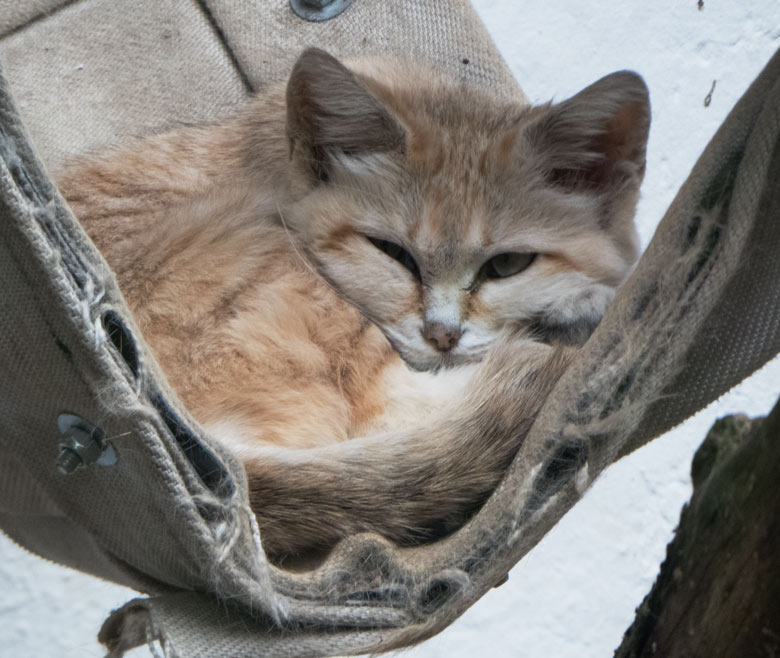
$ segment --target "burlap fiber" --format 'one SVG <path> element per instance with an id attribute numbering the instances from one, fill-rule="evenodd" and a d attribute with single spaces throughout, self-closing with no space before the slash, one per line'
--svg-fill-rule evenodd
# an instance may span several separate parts
<path id="1" fill-rule="evenodd" d="M 165 382 L 132 319 L 108 267 L 81 230 L 32 151 L 4 80 L 0 89 L 0 437 L 0 527 L 17 542 L 43 556 L 151 594 L 113 613 L 100 637 L 116 657 L 129 647 L 156 639 L 166 656 L 329 656 L 385 650 L 436 634 L 497 582 L 581 496 L 597 474 L 616 459 L 684 419 L 780 351 L 780 135 L 780 53 L 741 100 L 701 158 L 669 210 L 642 261 L 575 364 L 556 387 L 501 486 L 480 513 L 456 535 L 424 548 L 400 550 L 377 537 L 352 536 L 315 571 L 289 574 L 266 563 L 239 465 L 200 433 Z M 302 45 L 319 45 L 339 54 L 366 52 L 411 53 L 470 78 L 503 96 L 521 95 L 467 2 L 429 0 L 401 3 L 360 0 L 338 19 L 318 25 L 299 22 L 282 1 L 230 2 L 38 2 L 35 16 L 11 11 L 11 0 L 0 0 L 0 56 L 25 120 L 48 168 L 76 153 L 173 124 L 218 117 L 268 81 L 280 79 Z M 120 457 L 113 466 L 92 465 L 65 476 L 57 471 L 59 414 L 73 413 L 102 429 Z M 33 53 L 33 43 L 62 46 L 60 59 L 43 48 Z"/>

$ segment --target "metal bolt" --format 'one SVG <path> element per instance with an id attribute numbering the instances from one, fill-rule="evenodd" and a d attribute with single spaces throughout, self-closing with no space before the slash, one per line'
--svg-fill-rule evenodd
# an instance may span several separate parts
<path id="1" fill-rule="evenodd" d="M 290 0 L 290 5 L 293 11 L 300 17 L 309 21 L 319 22 L 328 20 L 340 14 L 344 11 L 352 4 L 353 0 Z"/>
<path id="2" fill-rule="evenodd" d="M 61 414 L 58 418 L 58 426 L 62 435 L 60 443 L 57 464 L 59 471 L 64 474 L 71 474 L 80 468 L 93 463 L 98 463 L 102 465 L 111 465 L 117 462 L 117 456 L 113 445 L 106 441 L 104 431 L 80 417 L 72 414 Z"/>
<path id="3" fill-rule="evenodd" d="M 84 465 L 84 463 L 77 453 L 61 445 L 60 448 L 60 453 L 57 460 L 58 471 L 65 475 L 75 472 L 79 468 Z"/>

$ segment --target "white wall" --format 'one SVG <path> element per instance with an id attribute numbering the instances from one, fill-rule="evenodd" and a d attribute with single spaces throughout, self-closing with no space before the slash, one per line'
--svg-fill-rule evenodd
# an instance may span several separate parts
<path id="1" fill-rule="evenodd" d="M 404 654 L 418 658 L 483 656 L 537 658 L 601 658 L 611 655 L 658 570 L 681 507 L 690 494 L 689 469 L 692 453 L 716 417 L 737 411 L 755 415 L 767 413 L 780 392 L 780 360 L 775 361 L 692 420 L 609 469 L 574 510 L 511 572 L 509 582 L 483 599 L 440 636 Z M 647 244 L 657 223 L 700 152 L 726 114 L 780 44 L 780 6 L 776 0 L 706 0 L 700 11 L 695 0 L 657 0 L 653 2 L 558 0 L 472 0 L 531 101 L 565 98 L 604 74 L 627 67 L 642 73 L 650 87 L 653 115 L 647 173 L 638 218 L 643 243 Z M 83 657 L 103 655 L 94 637 L 107 612 L 133 596 L 131 591 L 34 559 L 0 535 L 0 656 Z M 702 103 L 714 80 L 718 80 L 709 108 Z"/>

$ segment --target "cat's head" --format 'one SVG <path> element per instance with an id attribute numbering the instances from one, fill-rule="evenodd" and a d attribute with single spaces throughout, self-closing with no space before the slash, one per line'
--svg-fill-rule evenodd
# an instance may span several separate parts
<path id="1" fill-rule="evenodd" d="M 361 64 L 348 68 L 322 50 L 309 49 L 297 61 L 287 86 L 287 126 L 290 148 L 290 197 L 284 208 L 283 217 L 299 247 L 336 291 L 380 327 L 402 357 L 414 368 L 429 369 L 482 359 L 491 343 L 506 325 L 523 325 L 545 337 L 586 336 L 600 318 L 617 285 L 627 276 L 637 258 L 637 240 L 633 217 L 644 166 L 650 115 L 646 85 L 637 74 L 622 71 L 605 77 L 565 102 L 537 107 L 501 103 L 466 86 L 450 83 L 431 73 L 396 65 Z"/>

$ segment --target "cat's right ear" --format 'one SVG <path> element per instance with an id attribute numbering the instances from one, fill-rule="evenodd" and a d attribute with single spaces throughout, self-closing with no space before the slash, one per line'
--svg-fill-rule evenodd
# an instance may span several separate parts
<path id="1" fill-rule="evenodd" d="M 629 188 L 637 188 L 644 174 L 647 141 L 650 122 L 650 108 L 647 87 L 640 76 L 630 71 L 620 71 L 604 77 L 564 102 L 552 106 L 526 132 L 537 151 L 550 182 L 561 187 L 571 189 L 588 189 L 597 193 L 624 192 Z"/>
<path id="2" fill-rule="evenodd" d="M 301 157 L 317 179 L 327 181 L 331 164 L 330 154 L 335 151 L 349 155 L 382 152 L 403 148 L 404 132 L 402 127 L 370 92 L 354 73 L 325 51 L 315 48 L 308 48 L 301 55 L 294 66 L 287 85 L 287 131 L 292 157 Z"/>

